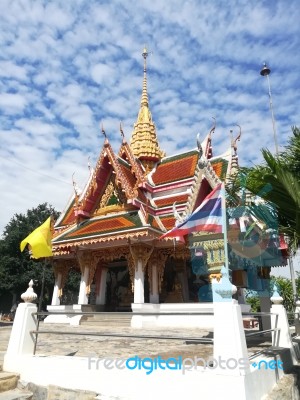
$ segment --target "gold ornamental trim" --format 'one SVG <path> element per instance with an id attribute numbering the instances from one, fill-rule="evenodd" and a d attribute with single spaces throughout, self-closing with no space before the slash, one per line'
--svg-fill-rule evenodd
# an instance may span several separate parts
<path id="1" fill-rule="evenodd" d="M 139 232 L 123 234 L 109 235 L 105 237 L 92 238 L 73 241 L 72 242 L 68 241 L 61 243 L 55 243 L 52 248 L 54 256 L 60 251 L 64 254 L 70 254 L 70 249 L 78 246 L 94 244 L 102 243 L 115 242 L 122 240 L 138 238 L 146 237 L 150 239 L 148 230 L 144 230 Z M 155 239 L 155 237 L 152 238 Z"/>

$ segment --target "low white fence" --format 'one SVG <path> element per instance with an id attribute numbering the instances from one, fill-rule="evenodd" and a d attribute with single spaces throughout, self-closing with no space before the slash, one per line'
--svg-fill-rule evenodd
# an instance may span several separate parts
<path id="1" fill-rule="evenodd" d="M 281 360 L 273 356 L 259 356 L 249 362 L 248 354 L 241 310 L 240 306 L 231 297 L 231 292 L 227 290 L 222 282 L 216 291 L 221 297 L 217 297 L 213 304 L 214 314 L 214 336 L 213 349 L 214 367 L 200 364 L 191 360 L 184 367 L 174 364 L 162 365 L 166 368 L 158 368 L 150 374 L 146 374 L 152 364 L 152 360 L 144 360 L 144 367 L 138 368 L 133 368 L 134 361 L 120 365 L 112 365 L 108 368 L 104 360 L 85 357 L 51 356 L 46 357 L 33 355 L 35 343 L 36 319 L 37 306 L 29 302 L 20 304 L 17 310 L 6 355 L 4 359 L 4 370 L 19 373 L 22 380 L 44 386 L 55 385 L 72 389 L 90 390 L 107 397 L 114 396 L 118 398 L 131 400 L 171 398 L 177 400 L 186 398 L 201 399 L 211 398 L 220 399 L 258 400 L 268 393 L 284 373 Z M 273 346 L 290 349 L 291 359 L 293 363 L 297 362 L 289 331 L 288 319 L 280 297 L 276 296 L 271 299 L 273 302 L 271 323 Z"/>

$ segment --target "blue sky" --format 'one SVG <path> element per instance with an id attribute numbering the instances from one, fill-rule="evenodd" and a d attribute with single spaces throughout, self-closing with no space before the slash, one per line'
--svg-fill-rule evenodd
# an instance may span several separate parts
<path id="1" fill-rule="evenodd" d="M 158 0 L 133 2 L 128 0 L 117 1 L 67 0 L 46 1 L 14 0 L 0 0 L 1 7 L 0 24 L 1 45 L 0 60 L 0 213 L 0 233 L 15 213 L 22 213 L 46 201 L 62 211 L 72 193 L 72 173 L 79 187 L 83 187 L 88 175 L 88 159 L 95 164 L 104 140 L 100 128 L 101 121 L 115 150 L 120 146 L 119 122 L 122 121 L 125 135 L 129 140 L 138 112 L 142 85 L 143 66 L 142 51 L 145 43 L 152 54 L 148 57 L 148 89 L 151 109 L 161 147 L 170 155 L 195 147 L 197 132 L 204 138 L 210 128 L 213 115 L 217 121 L 217 129 L 213 137 L 214 154 L 224 153 L 230 145 L 230 130 L 237 134 L 237 123 L 243 128 L 238 150 L 241 165 L 252 165 L 261 161 L 260 148 L 267 147 L 274 152 L 274 144 L 266 78 L 259 75 L 263 62 L 268 62 L 272 71 L 270 78 L 279 145 L 284 146 L 291 132 L 291 125 L 300 125 L 299 110 L 299 37 L 300 6 L 298 0 L 261 1 L 239 0 L 227 2 L 214 0 L 164 1 Z"/>

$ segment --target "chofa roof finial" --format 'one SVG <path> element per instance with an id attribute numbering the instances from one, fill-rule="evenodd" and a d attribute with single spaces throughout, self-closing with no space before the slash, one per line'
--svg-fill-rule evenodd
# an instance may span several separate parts
<path id="1" fill-rule="evenodd" d="M 242 131 L 241 130 L 241 126 L 237 124 L 234 124 L 239 127 L 239 133 L 234 141 L 231 135 L 232 140 L 231 138 L 232 142 L 232 148 L 233 148 L 236 155 L 237 151 L 237 141 L 240 141 Z M 231 132 L 232 134 L 232 129 Z"/>
<path id="2" fill-rule="evenodd" d="M 80 196 L 81 192 L 82 192 L 80 188 L 78 186 L 75 180 L 74 179 L 75 171 L 72 175 L 72 182 L 74 189 L 75 194 L 77 197 Z"/>
<path id="3" fill-rule="evenodd" d="M 120 120 L 120 130 L 121 136 L 124 142 L 125 138 L 124 133 L 122 125 L 122 123 Z"/>
<path id="4" fill-rule="evenodd" d="M 209 133 L 210 137 L 212 133 L 215 132 L 216 126 L 216 118 L 214 117 L 211 118 L 214 120 L 214 124 Z"/>
<path id="5" fill-rule="evenodd" d="M 105 138 L 106 140 L 107 138 L 107 137 L 106 133 L 104 129 L 103 122 L 101 122 L 101 131 Z"/>

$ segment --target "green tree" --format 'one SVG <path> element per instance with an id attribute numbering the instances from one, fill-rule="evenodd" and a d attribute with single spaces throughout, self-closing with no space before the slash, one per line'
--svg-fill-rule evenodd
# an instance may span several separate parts
<path id="1" fill-rule="evenodd" d="M 251 307 L 251 312 L 259 312 L 260 310 L 260 302 L 259 297 L 258 297 L 256 292 L 249 290 L 247 290 L 246 293 L 246 303 L 250 305 Z"/>
<path id="2" fill-rule="evenodd" d="M 293 313 L 295 308 L 293 293 L 292 283 L 290 279 L 285 277 L 276 277 L 272 276 L 270 282 L 270 297 L 274 293 L 275 285 L 279 294 L 283 299 L 283 304 L 288 313 Z M 254 312 L 260 311 L 260 304 L 258 294 L 257 292 L 250 290 L 246 290 L 246 300 L 247 304 L 251 305 L 251 311 Z M 300 290 L 300 277 L 298 272 L 298 276 L 296 282 L 296 289 L 299 298 Z"/>
<path id="3" fill-rule="evenodd" d="M 275 285 L 277 288 L 278 292 L 281 296 L 283 299 L 283 304 L 288 313 L 292 313 L 294 310 L 295 305 L 293 295 L 292 283 L 290 279 L 283 277 L 272 277 L 271 280 L 271 294 L 273 293 Z"/>
<path id="4" fill-rule="evenodd" d="M 51 215 L 55 220 L 58 216 L 58 212 L 50 205 L 44 203 L 35 208 L 28 210 L 26 214 L 15 214 L 7 225 L 4 230 L 3 237 L 0 241 L 0 298 L 1 304 L 4 300 L 5 296 L 14 294 L 19 301 L 20 295 L 27 289 L 29 280 L 33 279 L 35 283 L 35 292 L 39 295 L 41 291 L 42 279 L 42 273 L 44 260 L 35 260 L 31 258 L 28 250 L 20 251 L 20 242 L 30 233 L 45 221 Z M 50 259 L 46 259 L 45 282 L 45 301 L 49 304 L 54 282 L 54 277 Z"/>
<path id="5" fill-rule="evenodd" d="M 271 222 L 277 220 L 279 231 L 289 238 L 289 247 L 294 252 L 299 247 L 300 233 L 300 130 L 296 127 L 292 127 L 292 135 L 284 151 L 274 157 L 268 149 L 263 149 L 262 153 L 264 160 L 262 164 L 249 168 L 245 168 L 241 169 L 241 173 L 236 175 L 227 186 L 231 206 L 239 206 L 244 202 L 240 195 L 241 190 L 246 188 L 251 194 L 260 196 L 265 202 L 263 207 L 258 207 L 254 205 L 250 205 L 249 210 L 254 214 L 261 211 L 261 215 L 256 215 L 259 219 L 264 221 L 269 228 Z"/>

